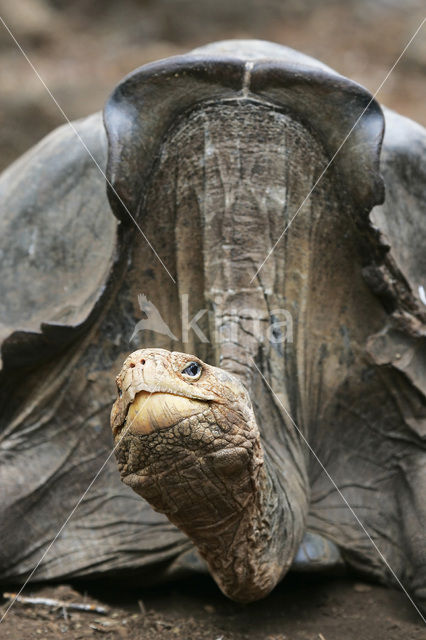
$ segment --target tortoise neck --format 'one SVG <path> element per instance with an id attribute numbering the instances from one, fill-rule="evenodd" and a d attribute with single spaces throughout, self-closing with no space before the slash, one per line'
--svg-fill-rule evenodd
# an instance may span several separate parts
<path id="1" fill-rule="evenodd" d="M 228 597 L 241 602 L 248 602 L 266 596 L 283 576 L 291 564 L 303 535 L 306 517 L 307 503 L 305 486 L 299 479 L 290 454 L 283 468 L 277 452 L 264 449 L 251 405 L 238 412 L 218 403 L 196 420 L 191 418 L 167 430 L 161 430 L 142 438 L 135 435 L 126 436 L 118 457 L 123 456 L 122 479 L 150 503 L 156 510 L 163 513 L 192 540 L 206 561 L 217 584 Z"/>
<path id="2" fill-rule="evenodd" d="M 303 527 L 284 492 L 273 464 L 264 459 L 254 479 L 250 498 L 245 500 L 240 509 L 230 509 L 226 516 L 208 521 L 202 529 L 194 529 L 190 523 L 175 523 L 189 535 L 206 561 L 213 577 L 225 595 L 239 602 L 251 602 L 266 596 L 282 578 L 290 567 L 303 535 Z M 236 485 L 234 499 L 238 499 L 238 489 Z"/>

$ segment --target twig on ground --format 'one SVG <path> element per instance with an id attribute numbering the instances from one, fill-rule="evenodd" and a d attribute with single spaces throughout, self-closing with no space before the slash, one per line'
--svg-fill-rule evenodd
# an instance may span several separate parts
<path id="1" fill-rule="evenodd" d="M 107 614 L 110 610 L 105 607 L 92 604 L 69 602 L 65 602 L 57 599 L 38 597 L 28 597 L 6 592 L 7 593 L 3 593 L 3 598 L 10 600 L 14 600 L 23 604 L 34 605 L 39 605 L 57 608 L 61 608 L 66 611 L 67 609 L 91 612 L 102 614 Z"/>

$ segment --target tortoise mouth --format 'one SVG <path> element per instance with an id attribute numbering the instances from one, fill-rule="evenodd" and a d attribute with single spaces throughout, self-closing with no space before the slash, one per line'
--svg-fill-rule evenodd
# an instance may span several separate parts
<path id="1" fill-rule="evenodd" d="M 115 436 L 119 435 L 125 425 L 127 433 L 135 435 L 148 435 L 160 430 L 171 428 L 186 419 L 192 417 L 202 414 L 209 406 L 209 402 L 178 395 L 166 392 L 154 392 L 140 391 L 136 395 L 133 401 L 128 408 L 126 419 L 116 432 Z"/>

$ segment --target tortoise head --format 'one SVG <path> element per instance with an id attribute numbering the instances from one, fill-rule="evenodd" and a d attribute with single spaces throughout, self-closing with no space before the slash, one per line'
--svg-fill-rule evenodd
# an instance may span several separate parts
<path id="1" fill-rule="evenodd" d="M 229 431 L 229 417 L 227 412 L 231 410 L 235 421 L 239 414 L 240 420 L 247 421 L 250 407 L 248 394 L 243 385 L 235 377 L 221 369 L 203 363 L 199 358 L 187 354 L 157 349 L 142 349 L 134 352 L 125 360 L 123 367 L 116 380 L 119 393 L 119 397 L 114 405 L 112 419 L 112 426 L 115 439 L 120 438 L 123 429 L 133 435 L 148 435 L 180 424 L 184 419 L 209 414 L 209 423 L 213 423 L 210 410 L 217 412 L 224 431 Z M 195 424 L 195 420 L 187 420 L 191 424 Z"/>
<path id="2" fill-rule="evenodd" d="M 243 385 L 233 376 L 190 355 L 158 349 L 142 349 L 132 353 L 125 361 L 116 381 L 119 395 L 112 409 L 111 421 L 119 467 L 123 481 L 148 500 L 156 509 L 170 516 L 176 524 L 194 533 L 205 525 L 209 510 L 223 510 L 224 514 L 236 509 L 231 478 L 240 492 L 238 500 L 242 501 L 244 492 L 249 492 L 255 467 L 262 463 L 257 444 L 258 435 L 248 394 Z M 201 485 L 203 498 L 200 505 L 199 492 Z"/>

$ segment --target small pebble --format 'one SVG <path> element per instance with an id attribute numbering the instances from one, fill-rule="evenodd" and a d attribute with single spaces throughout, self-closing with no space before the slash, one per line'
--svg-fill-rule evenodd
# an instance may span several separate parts
<path id="1" fill-rule="evenodd" d="M 355 583 L 353 587 L 354 590 L 359 593 L 371 591 L 372 587 L 370 585 L 362 583 Z"/>

